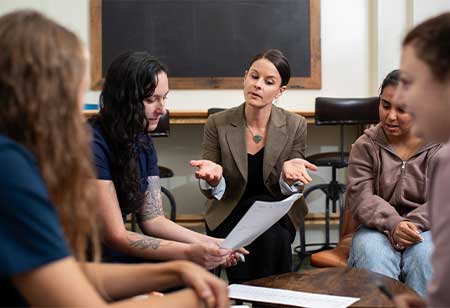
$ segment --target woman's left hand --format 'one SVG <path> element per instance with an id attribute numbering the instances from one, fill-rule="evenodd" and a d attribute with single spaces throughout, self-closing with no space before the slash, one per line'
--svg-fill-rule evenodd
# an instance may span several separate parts
<path id="1" fill-rule="evenodd" d="M 421 236 L 420 231 L 417 226 L 413 223 L 409 221 L 401 221 L 394 230 L 393 234 L 393 238 L 396 244 L 396 249 L 403 249 L 408 247 L 419 242 L 423 242 L 423 237 Z"/>
<path id="2" fill-rule="evenodd" d="M 295 158 L 290 160 L 283 163 L 282 175 L 285 182 L 290 185 L 297 181 L 301 181 L 302 183 L 307 184 L 313 180 L 308 174 L 307 169 L 314 171 L 317 171 L 317 166 L 303 159 Z"/>

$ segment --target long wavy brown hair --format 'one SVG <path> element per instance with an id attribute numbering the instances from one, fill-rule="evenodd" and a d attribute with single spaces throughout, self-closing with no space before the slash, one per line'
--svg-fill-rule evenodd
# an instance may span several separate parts
<path id="1" fill-rule="evenodd" d="M 95 178 L 92 169 L 88 132 L 84 124 L 80 103 L 81 90 L 80 86 L 87 67 L 86 53 L 82 43 L 75 34 L 35 11 L 21 10 L 0 17 L 0 133 L 5 135 L 28 148 L 35 156 L 48 189 L 50 198 L 58 213 L 60 221 L 73 253 L 79 261 L 85 261 L 88 245 L 93 247 L 94 254 L 98 260 L 99 245 L 95 223 L 95 203 L 93 189 L 88 183 L 88 179 Z"/>

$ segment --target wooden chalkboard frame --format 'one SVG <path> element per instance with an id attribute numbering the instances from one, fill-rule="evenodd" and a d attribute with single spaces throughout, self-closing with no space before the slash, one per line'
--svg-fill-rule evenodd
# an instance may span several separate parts
<path id="1" fill-rule="evenodd" d="M 310 38 L 311 54 L 310 52 L 311 73 L 311 77 L 291 77 L 288 87 L 299 89 L 321 89 L 321 50 L 320 27 L 320 0 L 309 0 L 310 8 Z M 92 82 L 91 87 L 92 91 L 101 89 L 102 79 L 102 0 L 90 0 L 90 44 L 91 66 L 91 78 Z M 184 77 L 175 77 L 169 78 L 169 84 L 172 89 L 235 89 L 242 88 L 242 80 L 243 76 L 235 77 L 208 77 L 204 78 Z"/>

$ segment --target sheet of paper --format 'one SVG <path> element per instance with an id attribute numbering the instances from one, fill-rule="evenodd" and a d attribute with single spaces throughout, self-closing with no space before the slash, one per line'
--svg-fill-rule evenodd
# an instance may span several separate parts
<path id="1" fill-rule="evenodd" d="M 255 301 L 259 302 L 279 304 L 302 307 L 327 308 L 342 308 L 347 307 L 359 300 L 359 298 L 328 295 L 323 295 L 319 294 L 286 290 L 271 288 L 259 287 L 236 284 L 229 285 L 229 297 L 233 299 L 238 299 L 246 301 Z"/>
<path id="2" fill-rule="evenodd" d="M 281 201 L 275 202 L 256 201 L 224 240 L 221 245 L 224 248 L 235 249 L 246 246 L 253 242 L 256 238 L 267 230 L 287 213 L 294 202 L 303 195 L 300 193 L 296 193 Z"/>

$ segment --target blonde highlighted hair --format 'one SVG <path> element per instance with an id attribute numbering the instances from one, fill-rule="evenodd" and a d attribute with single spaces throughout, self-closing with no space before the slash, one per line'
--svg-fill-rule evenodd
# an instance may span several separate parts
<path id="1" fill-rule="evenodd" d="M 75 34 L 37 12 L 23 9 L 0 17 L 0 133 L 5 135 L 28 148 L 35 156 L 49 192 L 50 199 L 56 208 L 64 231 L 73 253 L 79 261 L 85 261 L 88 246 L 93 246 L 94 254 L 98 258 L 99 246 L 95 221 L 95 203 L 93 190 L 87 180 L 94 178 L 91 162 L 88 132 L 83 123 L 83 116 L 79 104 L 80 86 L 87 68 L 87 61 L 83 45 Z"/>

